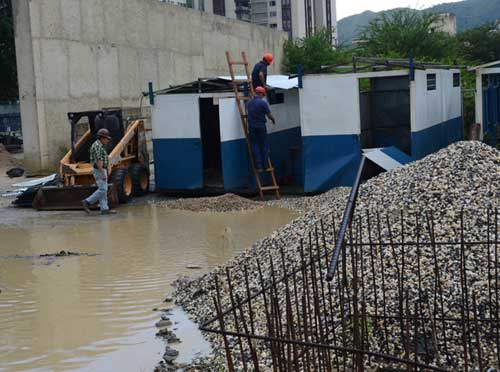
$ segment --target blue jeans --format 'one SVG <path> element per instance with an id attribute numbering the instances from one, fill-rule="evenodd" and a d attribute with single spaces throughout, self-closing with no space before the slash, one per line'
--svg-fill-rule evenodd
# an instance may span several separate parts
<path id="1" fill-rule="evenodd" d="M 254 157 L 255 163 L 256 168 L 265 169 L 267 168 L 268 159 L 269 155 L 269 145 L 268 140 L 267 131 L 266 127 L 249 127 L 249 134 L 252 151 Z"/>
<path id="2" fill-rule="evenodd" d="M 105 180 L 102 179 L 101 171 L 97 169 L 93 169 L 93 175 L 96 181 L 98 188 L 93 194 L 86 199 L 87 203 L 91 205 L 95 204 L 99 201 L 100 211 L 104 211 L 109 209 L 108 204 L 107 196 L 108 188 L 108 184 L 107 179 Z M 106 170 L 103 171 L 107 174 Z"/>

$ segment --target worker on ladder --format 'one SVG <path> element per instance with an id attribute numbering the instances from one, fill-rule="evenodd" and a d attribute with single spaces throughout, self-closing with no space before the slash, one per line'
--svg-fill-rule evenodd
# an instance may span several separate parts
<path id="1" fill-rule="evenodd" d="M 267 67 L 273 63 L 273 55 L 269 53 L 265 53 L 263 57 L 262 61 L 258 62 L 254 67 L 252 73 L 252 81 L 254 88 L 260 87 L 267 88 Z"/>
<path id="2" fill-rule="evenodd" d="M 264 98 L 266 95 L 266 89 L 259 85 L 255 90 L 255 95 L 247 104 L 247 108 L 249 136 L 255 163 L 257 170 L 261 171 L 267 168 L 266 164 L 269 156 L 269 147 L 267 135 L 266 120 L 267 116 L 275 126 L 276 122 L 272 114 L 269 106 Z"/>

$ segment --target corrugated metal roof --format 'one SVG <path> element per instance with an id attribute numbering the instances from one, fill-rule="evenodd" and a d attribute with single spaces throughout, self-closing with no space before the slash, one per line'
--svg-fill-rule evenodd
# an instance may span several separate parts
<path id="1" fill-rule="evenodd" d="M 288 90 L 298 88 L 298 77 L 291 78 L 285 75 L 268 75 L 267 80 L 267 85 L 273 88 Z M 231 77 L 227 76 L 220 76 L 219 79 L 227 81 L 231 81 Z M 234 77 L 238 80 L 246 80 L 247 77 L 242 75 Z"/>

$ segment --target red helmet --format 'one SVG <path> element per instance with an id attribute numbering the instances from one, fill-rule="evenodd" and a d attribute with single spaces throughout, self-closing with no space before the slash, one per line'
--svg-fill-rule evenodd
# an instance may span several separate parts
<path id="1" fill-rule="evenodd" d="M 265 55 L 264 53 L 263 60 L 269 65 L 271 65 L 273 62 L 273 55 L 270 53 L 266 53 Z"/>
<path id="2" fill-rule="evenodd" d="M 264 87 L 260 86 L 256 87 L 255 90 L 256 92 L 261 94 L 265 96 L 266 94 L 266 89 Z"/>
<path id="3" fill-rule="evenodd" d="M 111 139 L 110 133 L 107 128 L 102 128 L 98 130 L 97 135 L 98 138 L 104 138 Z"/>

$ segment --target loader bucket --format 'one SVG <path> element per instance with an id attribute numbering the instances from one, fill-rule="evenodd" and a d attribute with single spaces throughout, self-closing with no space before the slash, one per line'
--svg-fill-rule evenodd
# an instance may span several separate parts
<path id="1" fill-rule="evenodd" d="M 43 187 L 39 189 L 33 201 L 33 208 L 40 210 L 79 210 L 83 209 L 81 201 L 91 195 L 98 187 L 94 185 L 77 185 L 75 186 L 66 186 L 62 187 L 54 186 Z M 116 189 L 111 183 L 108 189 L 108 203 L 110 208 L 114 208 L 119 204 Z"/>

